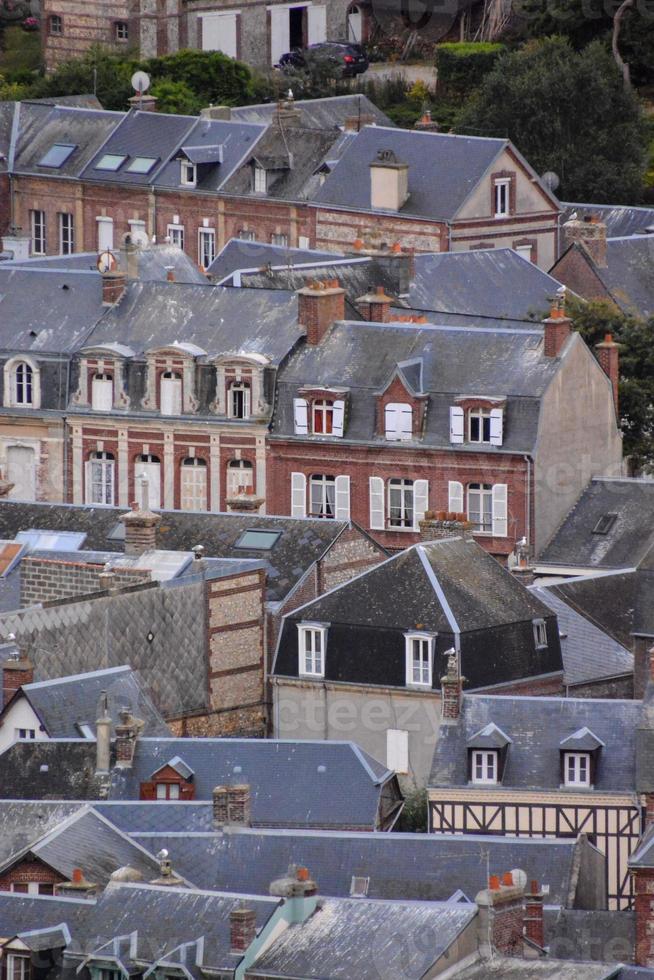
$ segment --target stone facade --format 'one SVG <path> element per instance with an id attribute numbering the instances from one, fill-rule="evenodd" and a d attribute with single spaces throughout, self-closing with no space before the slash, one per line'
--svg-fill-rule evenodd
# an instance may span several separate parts
<path id="1" fill-rule="evenodd" d="M 133 42 L 133 15 L 134 0 L 42 0 L 42 37 L 43 55 L 47 70 L 53 70 L 64 61 L 79 57 L 96 45 L 127 51 Z"/>

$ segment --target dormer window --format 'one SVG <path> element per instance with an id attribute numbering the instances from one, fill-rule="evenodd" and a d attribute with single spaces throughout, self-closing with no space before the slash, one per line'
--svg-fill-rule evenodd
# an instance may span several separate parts
<path id="1" fill-rule="evenodd" d="M 182 160 L 180 166 L 180 179 L 182 186 L 186 186 L 195 187 L 197 182 L 197 169 L 195 164 L 187 160 Z"/>
<path id="2" fill-rule="evenodd" d="M 495 750 L 473 750 L 472 755 L 472 763 L 471 782 L 477 784 L 497 784 L 498 780 L 498 760 L 499 752 Z"/>
<path id="3" fill-rule="evenodd" d="M 300 623 L 298 627 L 299 661 L 299 674 L 305 676 L 324 677 L 326 636 L 326 627 L 319 624 L 310 624 Z"/>
<path id="4" fill-rule="evenodd" d="M 452 444 L 474 443 L 501 446 L 503 442 L 504 408 L 491 408 L 482 405 L 465 408 L 460 405 L 450 406 L 450 440 Z"/>
<path id="5" fill-rule="evenodd" d="M 563 785 L 567 787 L 578 788 L 591 788 L 595 780 L 600 751 L 604 748 L 604 743 L 588 727 L 584 726 L 562 740 L 560 744 Z"/>
<path id="6" fill-rule="evenodd" d="M 319 399 L 313 402 L 312 418 L 314 434 L 330 434 L 333 432 L 334 410 L 334 402 L 324 399 Z"/>
<path id="7" fill-rule="evenodd" d="M 406 686 L 432 687 L 433 636 L 420 633 L 410 633 L 405 635 L 406 671 Z"/>
<path id="8" fill-rule="evenodd" d="M 195 788 L 193 771 L 180 756 L 175 756 L 153 773 L 149 780 L 140 783 L 140 800 L 178 801 L 194 799 Z"/>
<path id="9" fill-rule="evenodd" d="M 539 619 L 533 621 L 534 640 L 536 649 L 542 649 L 547 648 L 548 644 L 547 631 L 545 620 Z"/>
<path id="10" fill-rule="evenodd" d="M 31 980 L 32 973 L 31 968 L 31 958 L 29 954 L 25 954 L 7 953 L 6 976 L 7 980 Z"/>
<path id="11" fill-rule="evenodd" d="M 469 754 L 469 779 L 474 784 L 496 784 L 501 782 L 502 776 L 511 740 L 495 723 L 491 722 L 466 741 Z"/>
<path id="12" fill-rule="evenodd" d="M 250 415 L 250 385 L 242 382 L 238 382 L 231 385 L 229 392 L 229 417 L 236 419 L 247 419 Z"/>
<path id="13" fill-rule="evenodd" d="M 113 407 L 113 381 L 112 376 L 106 373 L 98 373 L 93 376 L 91 386 L 91 403 L 93 411 L 111 411 Z"/>
<path id="14" fill-rule="evenodd" d="M 384 414 L 385 422 L 385 435 L 387 440 L 400 441 L 409 441 L 412 437 L 412 426 L 413 414 L 411 405 L 403 403 L 390 403 L 385 406 Z"/>
<path id="15" fill-rule="evenodd" d="M 267 193 L 267 171 L 262 167 L 255 163 L 253 171 L 253 188 L 254 192 L 263 194 Z"/>
<path id="16" fill-rule="evenodd" d="M 160 388 L 160 413 L 167 416 L 180 415 L 182 411 L 182 380 L 180 375 L 172 371 L 166 371 L 161 375 Z"/>
<path id="17" fill-rule="evenodd" d="M 33 406 L 33 371 L 30 365 L 25 362 L 20 362 L 16 365 L 14 374 L 15 394 L 15 404 L 18 406 Z"/>
<path id="18" fill-rule="evenodd" d="M 479 443 L 490 443 L 491 429 L 491 414 L 489 409 L 471 409 L 468 416 L 469 428 L 469 441 Z"/>
<path id="19" fill-rule="evenodd" d="M 304 397 L 294 398 L 294 430 L 296 434 L 309 434 L 309 424 L 311 424 L 311 435 L 328 435 L 342 438 L 344 430 L 345 400 L 341 398 L 335 399 L 317 397 L 311 401 Z"/>
<path id="20" fill-rule="evenodd" d="M 590 753 L 572 752 L 566 752 L 564 755 L 564 782 L 565 786 L 578 787 L 590 787 Z"/>

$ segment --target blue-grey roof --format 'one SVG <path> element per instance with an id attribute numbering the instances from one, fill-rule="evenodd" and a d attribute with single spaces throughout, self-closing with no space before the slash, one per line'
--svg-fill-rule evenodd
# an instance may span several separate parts
<path id="1" fill-rule="evenodd" d="M 380 151 L 391 150 L 399 161 L 408 165 L 408 200 L 400 210 L 402 215 L 445 220 L 453 218 L 496 158 L 508 145 L 506 140 L 428 133 L 384 127 L 366 126 L 352 139 L 333 171 L 317 191 L 314 199 L 317 203 L 358 210 L 371 210 L 371 187 L 369 167 Z"/>
<path id="2" fill-rule="evenodd" d="M 607 243 L 607 267 L 593 266 L 596 272 L 608 290 L 613 299 L 623 311 L 642 317 L 654 316 L 654 234 L 627 237 L 610 239 Z"/>
<path id="3" fill-rule="evenodd" d="M 4 864 L 10 856 L 23 850 L 75 813 L 85 804 L 67 801 L 0 800 L 0 864 Z M 120 829 L 119 823 L 113 823 Z"/>
<path id="4" fill-rule="evenodd" d="M 393 900 L 447 901 L 459 889 L 472 901 L 477 893 L 486 886 L 488 874 L 515 868 L 522 868 L 530 878 L 550 886 L 549 902 L 565 906 L 575 900 L 571 893 L 578 847 L 591 847 L 587 842 L 504 837 L 505 836 L 279 830 L 250 830 L 238 829 L 228 834 L 183 832 L 168 834 L 154 832 L 135 834 L 133 838 L 154 854 L 162 846 L 168 849 L 174 868 L 197 886 L 228 891 L 238 890 L 244 882 L 256 894 L 267 894 L 270 882 L 284 874 L 289 864 L 298 864 L 309 868 L 321 894 L 336 897 L 349 897 L 353 876 L 369 877 L 368 898 Z M 113 810 L 108 805 L 103 811 L 113 820 Z"/>
<path id="5" fill-rule="evenodd" d="M 96 151 L 80 175 L 86 181 L 118 182 L 129 185 L 147 185 L 153 182 L 157 172 L 183 142 L 197 122 L 197 117 L 133 110 L 125 115 L 106 140 Z M 116 171 L 97 170 L 97 164 L 105 154 L 126 156 L 126 160 Z M 145 174 L 131 173 L 128 169 L 131 161 L 138 157 L 156 160 L 151 171 Z"/>
<path id="6" fill-rule="evenodd" d="M 306 249 L 276 246 L 269 243 L 232 238 L 224 246 L 208 269 L 208 274 L 219 282 L 241 269 L 257 270 L 267 266 L 295 266 L 299 264 L 314 263 L 320 260 L 332 260 L 342 258 L 342 254 Z"/>
<path id="7" fill-rule="evenodd" d="M 654 481 L 646 479 L 610 478 L 597 477 L 591 480 L 551 540 L 538 557 L 538 565 L 551 565 L 584 569 L 615 569 L 636 567 L 645 557 L 654 543 Z M 605 531 L 598 524 L 603 518 L 607 526 Z"/>
<path id="8" fill-rule="evenodd" d="M 360 94 L 351 94 L 330 97 L 295 101 L 293 106 L 301 111 L 301 125 L 307 128 L 326 129 L 343 127 L 348 119 L 373 115 L 376 125 L 393 126 L 392 122 L 367 96 Z M 273 102 L 231 108 L 230 119 L 251 123 L 269 124 L 277 110 L 277 104 Z"/>
<path id="9" fill-rule="evenodd" d="M 561 782 L 560 743 L 581 728 L 588 727 L 606 746 L 599 751 L 594 787 L 598 792 L 636 792 L 636 731 L 642 711 L 640 701 L 542 697 L 511 697 L 466 695 L 463 699 L 459 723 L 442 725 L 434 756 L 430 781 L 431 786 L 464 786 L 468 784 L 467 740 L 482 727 L 493 722 L 510 737 L 511 743 L 507 750 L 502 782 L 497 791 L 519 789 L 559 789 Z"/>
<path id="10" fill-rule="evenodd" d="M 326 900 L 305 923 L 291 926 L 271 945 L 248 971 L 249 975 L 268 978 L 273 977 L 342 980 L 374 978 L 385 980 L 401 976 L 405 980 L 421 980 L 477 915 L 476 906 L 450 904 L 384 903 L 350 899 L 340 901 Z"/>
<path id="11" fill-rule="evenodd" d="M 138 673 L 128 666 L 120 666 L 61 678 L 37 682 L 23 686 L 22 692 L 39 717 L 45 730 L 50 737 L 76 738 L 83 734 L 81 726 L 86 725 L 94 732 L 102 692 L 107 692 L 109 712 L 115 725 L 118 720 L 119 712 L 125 707 L 144 722 L 143 734 L 154 736 L 165 736 L 171 733 L 153 702 Z"/>
<path id="12" fill-rule="evenodd" d="M 143 281 L 165 281 L 170 270 L 176 282 L 206 284 L 206 277 L 186 253 L 176 246 L 165 243 L 163 244 L 151 244 L 146 247 L 139 246 L 133 255 L 133 260 L 138 268 L 137 278 Z M 5 263 L 0 267 L 4 270 L 16 268 L 66 272 L 71 270 L 92 271 L 100 281 L 100 274 L 97 270 L 97 252 L 83 252 L 62 256 L 35 257 L 24 260 L 15 260 Z M 115 254 L 119 263 L 123 262 L 124 257 L 117 248 Z"/>
<path id="13" fill-rule="evenodd" d="M 35 174 L 50 178 L 80 176 L 86 165 L 102 144 L 125 117 L 125 113 L 31 102 L 24 102 L 17 105 L 16 136 L 9 167 L 16 173 Z M 74 146 L 74 150 L 59 168 L 41 166 L 39 162 L 55 144 Z"/>
<path id="14" fill-rule="evenodd" d="M 564 669 L 564 683 L 568 686 L 590 683 L 606 678 L 616 677 L 633 674 L 634 655 L 621 644 L 564 601 L 550 589 L 532 586 L 531 591 L 556 614 L 558 623 Z"/>
<path id="15" fill-rule="evenodd" d="M 215 121 L 202 118 L 196 120 L 184 137 L 185 155 L 198 163 L 196 188 L 197 192 L 217 191 L 241 165 L 265 131 L 265 127 L 238 121 Z M 163 188 L 178 188 L 180 184 L 180 168 L 181 148 L 177 146 L 166 164 L 156 171 L 156 186 Z"/>
<path id="16" fill-rule="evenodd" d="M 607 225 L 607 238 L 620 238 L 631 235 L 644 233 L 649 228 L 654 228 L 654 208 L 638 207 L 623 205 L 611 205 L 561 202 L 563 212 L 561 216 L 561 225 L 565 224 L 576 213 L 581 220 L 585 215 L 599 215 L 602 221 Z"/>

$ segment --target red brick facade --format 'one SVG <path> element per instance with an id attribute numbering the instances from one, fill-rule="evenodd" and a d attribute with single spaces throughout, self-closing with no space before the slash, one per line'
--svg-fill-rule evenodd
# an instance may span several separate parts
<path id="1" fill-rule="evenodd" d="M 18 891 L 27 892 L 29 885 L 34 884 L 42 886 L 42 893 L 53 894 L 54 886 L 68 880 L 65 877 L 35 857 L 28 856 L 0 876 L 0 891 Z"/>
<path id="2" fill-rule="evenodd" d="M 634 902 L 636 917 L 636 937 L 635 962 L 638 966 L 649 967 L 654 967 L 654 869 L 644 868 L 635 870 L 632 873 L 635 897 Z"/>

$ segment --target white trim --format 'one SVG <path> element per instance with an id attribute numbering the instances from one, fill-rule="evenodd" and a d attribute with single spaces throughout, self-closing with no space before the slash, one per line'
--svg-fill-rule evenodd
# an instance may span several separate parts
<path id="1" fill-rule="evenodd" d="M 563 770 L 564 782 L 564 786 L 574 788 L 591 786 L 591 753 L 587 751 L 570 751 L 564 750 Z M 576 778 L 581 775 L 582 759 L 585 763 L 585 779 Z M 573 761 L 573 778 L 569 779 L 569 762 Z"/>
<path id="2" fill-rule="evenodd" d="M 298 637 L 298 675 L 309 677 L 324 677 L 325 669 L 326 639 L 327 629 L 325 625 L 309 622 L 297 623 Z M 308 650 L 306 642 L 311 634 L 312 641 Z"/>
<path id="3" fill-rule="evenodd" d="M 405 640 L 405 683 L 407 688 L 431 689 L 433 680 L 434 634 L 427 633 L 422 631 L 411 631 L 404 634 Z M 422 644 L 427 643 L 427 679 L 415 679 L 414 671 L 417 662 L 419 674 L 423 675 L 423 661 L 421 656 L 419 661 L 415 661 L 413 647 L 414 641 L 420 641 L 422 655 Z"/>
<path id="4" fill-rule="evenodd" d="M 478 785 L 497 785 L 499 781 L 499 751 L 495 749 L 472 749 L 471 762 L 470 783 Z M 476 771 L 478 758 L 481 764 L 482 775 L 477 778 Z M 492 764 L 493 778 L 489 778 L 488 774 L 490 769 L 489 762 L 492 757 Z"/>

